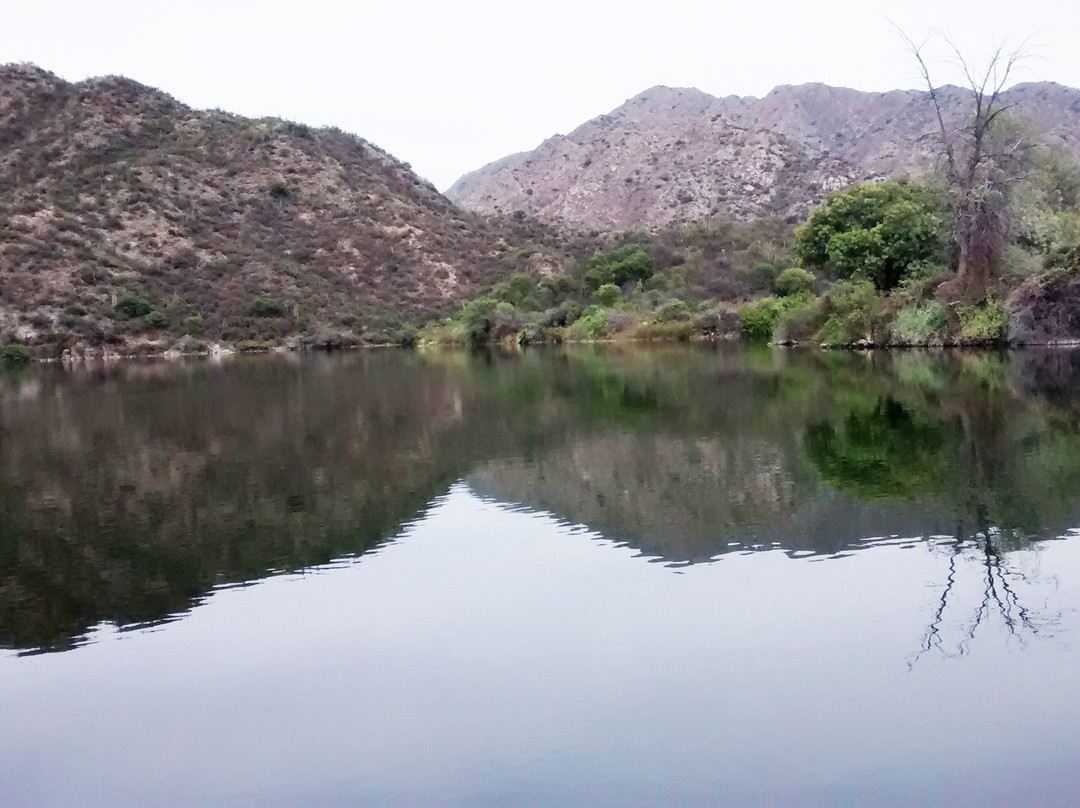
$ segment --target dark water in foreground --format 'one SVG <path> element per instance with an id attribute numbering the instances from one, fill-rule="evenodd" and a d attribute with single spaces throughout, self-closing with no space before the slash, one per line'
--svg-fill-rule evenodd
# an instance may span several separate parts
<path id="1" fill-rule="evenodd" d="M 662 348 L 549 350 L 517 355 L 379 351 L 332 357 L 238 358 L 218 364 L 125 364 L 67 372 L 53 367 L 0 376 L 0 804 L 365 804 L 1076 804 L 1080 777 L 1080 353 L 843 354 L 671 346 Z"/>

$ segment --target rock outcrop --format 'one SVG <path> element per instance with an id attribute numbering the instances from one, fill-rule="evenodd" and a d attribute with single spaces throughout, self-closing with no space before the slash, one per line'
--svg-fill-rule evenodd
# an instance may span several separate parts
<path id="1" fill-rule="evenodd" d="M 763 98 L 715 97 L 695 89 L 654 87 L 566 135 L 553 136 L 533 151 L 509 156 L 462 177 L 446 192 L 450 199 L 473 212 L 510 214 L 518 210 L 545 221 L 604 231 L 664 225 L 711 216 L 742 219 L 770 216 L 799 221 L 824 194 L 855 181 L 923 172 L 933 164 L 936 121 L 928 93 L 915 91 L 871 93 L 813 84 L 778 87 Z M 1080 156 L 1080 91 L 1050 83 L 1018 85 L 1008 91 L 1003 101 L 1029 122 L 1043 142 Z M 940 92 L 950 123 L 961 123 L 968 113 L 969 93 L 949 86 Z"/>
<path id="2" fill-rule="evenodd" d="M 1010 343 L 1018 345 L 1080 344 L 1080 274 L 1074 272 L 1069 274 L 1063 273 L 1056 277 L 1034 279 L 1020 286 L 1010 297 L 1008 303 L 1009 316 L 1008 335 Z"/>

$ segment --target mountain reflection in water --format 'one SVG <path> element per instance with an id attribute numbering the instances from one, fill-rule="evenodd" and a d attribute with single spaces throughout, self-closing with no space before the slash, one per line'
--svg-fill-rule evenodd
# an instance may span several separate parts
<path id="1" fill-rule="evenodd" d="M 142 626 L 182 616 L 220 585 L 247 582 L 365 554 L 397 536 L 460 481 L 481 497 L 552 514 L 655 560 L 686 565 L 757 547 L 825 557 L 860 550 L 871 536 L 931 540 L 937 552 L 953 552 L 952 570 L 921 651 L 959 652 L 993 609 L 1017 637 L 1046 632 L 1053 619 L 1022 602 L 1026 573 L 1013 573 L 1009 559 L 1031 553 L 1034 541 L 1064 537 L 1080 523 L 1080 354 L 1068 350 L 1014 353 L 827 353 L 732 347 L 669 346 L 658 348 L 585 348 L 477 354 L 374 351 L 342 356 L 238 358 L 220 363 L 128 363 L 75 369 L 41 368 L 0 376 L 0 646 L 23 651 L 62 650 L 81 643 L 95 625 Z M 957 638 L 944 631 L 959 572 L 979 556 L 985 599 Z"/>

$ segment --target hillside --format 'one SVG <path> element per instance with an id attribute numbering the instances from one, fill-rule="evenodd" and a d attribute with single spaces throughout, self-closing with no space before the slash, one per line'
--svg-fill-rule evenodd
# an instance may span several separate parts
<path id="1" fill-rule="evenodd" d="M 778 87 L 763 98 L 715 97 L 695 89 L 654 87 L 564 136 L 553 136 L 533 151 L 510 156 L 461 177 L 446 194 L 463 208 L 482 213 L 512 213 L 519 210 L 543 220 L 607 231 L 694 221 L 709 216 L 747 220 L 764 216 L 800 221 L 824 194 L 859 180 L 923 172 L 932 164 L 932 141 L 925 136 L 937 127 L 928 93 L 913 91 L 868 93 L 816 84 Z M 1080 91 L 1050 83 L 1017 85 L 1003 96 L 1045 143 L 1080 157 Z M 967 113 L 968 93 L 949 86 L 940 92 L 951 123 L 959 123 Z"/>
<path id="2" fill-rule="evenodd" d="M 0 66 L 0 344 L 16 341 L 30 345 L 38 355 L 58 355 L 63 350 L 157 350 L 214 342 L 272 344 L 290 340 L 375 341 L 396 338 L 404 325 L 447 311 L 497 278 L 520 259 L 501 238 L 514 235 L 457 208 L 402 163 L 361 138 L 333 129 L 316 129 L 275 119 L 252 120 L 218 111 L 194 111 L 161 92 L 123 78 L 109 77 L 72 84 L 31 65 Z"/>

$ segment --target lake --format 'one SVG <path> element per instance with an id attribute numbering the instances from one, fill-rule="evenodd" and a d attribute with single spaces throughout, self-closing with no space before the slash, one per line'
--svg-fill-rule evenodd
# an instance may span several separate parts
<path id="1" fill-rule="evenodd" d="M 412 352 L 400 350 L 34 368 L 0 374 L 0 797 L 4 805 L 535 804 L 820 804 L 1075 805 L 1080 779 L 1080 351 L 853 353 L 732 346 L 667 345 L 554 348 L 521 352 Z"/>

